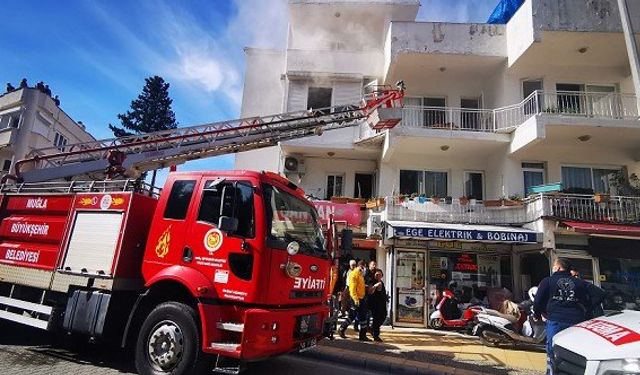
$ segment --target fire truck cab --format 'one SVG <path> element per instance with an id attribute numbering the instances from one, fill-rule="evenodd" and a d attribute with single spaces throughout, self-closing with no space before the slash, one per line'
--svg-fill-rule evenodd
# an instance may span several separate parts
<path id="1" fill-rule="evenodd" d="M 162 192 L 156 197 L 132 183 L 113 181 L 67 184 L 66 188 L 59 183 L 21 184 L 3 188 L 0 203 L 0 318 L 45 329 L 86 334 L 93 337 L 114 337 L 135 348 L 136 367 L 141 374 L 187 374 L 210 365 L 209 358 L 215 358 L 217 370 L 239 372 L 241 363 L 312 347 L 322 335 L 323 324 L 329 313 L 327 300 L 331 262 L 315 209 L 294 184 L 279 175 L 267 172 L 224 171 L 171 173 Z"/>

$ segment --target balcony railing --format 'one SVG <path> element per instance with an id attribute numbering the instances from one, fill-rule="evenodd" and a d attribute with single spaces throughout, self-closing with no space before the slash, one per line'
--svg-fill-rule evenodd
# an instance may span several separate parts
<path id="1" fill-rule="evenodd" d="M 640 225 L 640 197 L 623 197 L 615 196 L 611 197 L 605 202 L 597 202 L 594 196 L 565 194 L 537 194 L 529 197 L 519 202 L 511 202 L 511 206 L 487 206 L 482 202 L 470 202 L 464 205 L 454 198 L 450 204 L 442 202 L 434 203 L 429 201 L 421 203 L 416 200 L 409 200 L 401 202 L 393 198 L 386 198 L 384 210 L 386 220 L 414 221 L 444 223 L 483 224 L 503 225 L 529 223 L 542 218 L 616 224 Z"/>
<path id="2" fill-rule="evenodd" d="M 415 128 L 424 128 L 482 132 L 510 132 L 531 117 L 537 115 L 551 115 L 613 120 L 640 121 L 637 97 L 631 94 L 588 92 L 575 92 L 559 91 L 555 92 L 535 91 L 521 102 L 513 105 L 494 109 L 474 109 L 464 108 L 405 106 L 403 110 L 403 119 L 400 126 Z"/>

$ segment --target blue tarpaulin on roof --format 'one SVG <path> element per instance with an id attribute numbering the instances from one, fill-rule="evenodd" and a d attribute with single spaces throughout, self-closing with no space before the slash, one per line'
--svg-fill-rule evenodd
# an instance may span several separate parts
<path id="1" fill-rule="evenodd" d="M 516 12 L 519 8 L 524 2 L 524 0 L 501 0 L 499 4 L 498 4 L 489 18 L 487 23 L 492 24 L 506 24 Z"/>

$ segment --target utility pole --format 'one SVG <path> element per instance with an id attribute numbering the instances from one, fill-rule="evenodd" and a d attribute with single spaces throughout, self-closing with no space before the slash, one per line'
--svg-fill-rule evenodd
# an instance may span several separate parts
<path id="1" fill-rule="evenodd" d="M 640 97 L 640 61 L 634 32 L 633 31 L 633 27 L 631 22 L 626 0 L 618 0 L 618 5 L 621 18 L 621 22 L 626 44 L 629 61 L 634 87 L 636 98 Z"/>

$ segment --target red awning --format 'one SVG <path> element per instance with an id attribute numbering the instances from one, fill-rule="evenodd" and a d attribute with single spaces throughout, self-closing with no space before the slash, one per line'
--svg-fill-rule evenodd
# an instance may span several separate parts
<path id="1" fill-rule="evenodd" d="M 619 225 L 609 224 L 601 224 L 580 222 L 568 221 L 564 221 L 561 223 L 577 232 L 581 233 L 596 234 L 618 236 L 640 237 L 640 226 Z"/>

